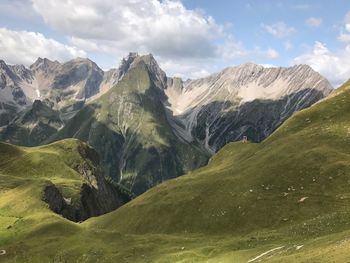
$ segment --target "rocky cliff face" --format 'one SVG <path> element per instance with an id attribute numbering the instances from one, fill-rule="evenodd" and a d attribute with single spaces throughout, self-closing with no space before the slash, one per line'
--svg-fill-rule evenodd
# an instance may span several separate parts
<path id="1" fill-rule="evenodd" d="M 63 101 L 69 98 L 74 98 L 78 100 L 83 99 L 89 98 L 95 94 L 99 93 L 99 88 L 101 83 L 103 79 L 104 72 L 93 62 L 88 59 L 78 58 L 65 63 L 60 67 L 53 80 L 52 86 L 52 92 L 56 92 L 59 97 L 55 99 L 59 101 Z"/>
<path id="2" fill-rule="evenodd" d="M 60 112 L 54 109 L 49 105 L 39 100 L 35 100 L 33 104 L 28 108 L 20 112 L 7 126 L 0 128 L 0 140 L 17 145 L 34 146 L 40 145 L 42 142 L 57 132 L 61 128 L 65 125 L 64 124 L 60 117 Z"/>
<path id="3" fill-rule="evenodd" d="M 97 153 L 91 148 L 84 144 L 81 144 L 78 150 L 81 157 L 83 158 L 84 162 L 72 168 L 81 174 L 85 183 L 82 184 L 80 192 L 80 196 L 78 200 L 66 199 L 57 186 L 51 183 L 45 186 L 43 190 L 43 200 L 49 205 L 50 209 L 68 219 L 76 222 L 85 220 L 91 217 L 100 215 L 114 210 L 127 202 L 131 199 L 131 195 L 119 187 L 111 181 L 106 179 L 99 170 L 99 160 Z"/>
<path id="4" fill-rule="evenodd" d="M 88 59 L 78 58 L 62 64 L 57 61 L 52 61 L 48 59 L 37 58 L 39 59 L 28 68 L 21 65 L 7 65 L 4 61 L 0 61 L 0 136 L 1 140 L 20 145 L 28 146 L 32 146 L 40 144 L 59 129 L 83 107 L 87 101 L 95 99 L 103 94 L 119 81 L 125 72 L 120 69 L 113 69 L 107 72 L 102 71 L 95 63 Z M 41 101 L 41 109 L 38 110 L 39 101 Z"/>
<path id="5" fill-rule="evenodd" d="M 8 124 L 11 120 L 16 114 L 18 112 L 23 109 L 27 106 L 30 105 L 30 101 L 25 94 L 21 88 L 21 84 L 23 80 L 21 77 L 25 78 L 29 77 L 25 74 L 28 72 L 20 72 L 20 67 L 11 67 L 7 65 L 4 61 L 0 60 L 0 127 Z"/>
<path id="6" fill-rule="evenodd" d="M 95 63 L 88 59 L 80 58 L 74 59 L 62 64 L 57 61 L 51 61 L 45 58 L 38 58 L 38 60 L 28 68 L 21 65 L 7 65 L 4 61 L 0 61 L 0 127 L 8 124 L 17 112 L 29 107 L 36 100 L 45 100 L 50 102 L 50 106 L 55 110 L 60 110 L 62 119 L 66 120 L 72 117 L 84 104 L 86 100 L 97 97 L 117 83 L 120 78 L 119 74 L 113 74 L 119 70 L 114 69 L 106 73 L 98 67 Z"/>
<path id="7" fill-rule="evenodd" d="M 229 68 L 205 78 L 183 82 L 178 79 L 171 80 L 166 91 L 169 120 L 177 135 L 188 142 L 196 141 L 205 147 L 209 152 L 213 153 L 229 142 L 239 140 L 244 136 L 253 141 L 258 142 L 265 138 L 287 118 L 294 112 L 306 108 L 330 93 L 332 88 L 329 82 L 310 67 L 305 65 L 300 65 L 287 68 L 266 68 L 262 66 L 249 63 L 237 67 Z"/>

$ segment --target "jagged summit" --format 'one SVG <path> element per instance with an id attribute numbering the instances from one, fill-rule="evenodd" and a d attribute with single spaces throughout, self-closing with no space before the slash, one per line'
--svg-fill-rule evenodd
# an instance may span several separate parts
<path id="1" fill-rule="evenodd" d="M 186 141 L 199 141 L 210 152 L 215 152 L 229 141 L 239 140 L 244 134 L 248 134 L 253 141 L 261 141 L 295 111 L 307 107 L 332 92 L 332 86 L 327 80 L 309 66 L 305 65 L 297 65 L 290 67 L 267 68 L 253 63 L 247 63 L 238 66 L 227 68 L 222 71 L 203 78 L 170 85 L 166 91 L 168 99 L 169 117 L 176 133 Z M 267 108 L 268 102 L 272 108 Z M 251 111 L 252 106 L 256 109 Z"/>
<path id="2" fill-rule="evenodd" d="M 95 99 L 102 95 L 121 80 L 126 73 L 132 68 L 144 63 L 148 69 L 151 76 L 156 82 L 158 87 L 165 88 L 166 84 L 166 75 L 160 68 L 152 55 L 140 55 L 134 52 L 132 52 L 122 60 L 118 69 L 112 69 L 105 72 L 94 62 L 88 58 L 78 57 L 62 63 L 45 58 L 40 57 L 28 68 L 22 65 L 7 65 L 2 59 L 0 62 L 0 68 L 3 72 L 0 84 L 3 87 L 8 86 L 8 90 L 12 89 L 12 91 L 3 91 L 1 101 L 11 101 L 14 112 L 21 110 L 23 105 L 29 105 L 36 99 L 51 101 L 56 109 L 60 109 L 65 108 L 74 113 L 83 105 L 81 101 L 89 100 L 90 101 Z M 64 115 L 71 116 L 67 111 Z"/>
<path id="3" fill-rule="evenodd" d="M 102 71 L 96 63 L 90 59 L 88 58 L 78 57 L 76 58 L 75 58 L 64 63 L 62 64 L 64 65 L 73 64 L 78 65 L 80 64 L 85 65 L 89 65 L 87 66 L 97 68 Z"/>
<path id="4" fill-rule="evenodd" d="M 263 65 L 257 64 L 253 62 L 247 62 L 236 66 L 235 67 L 248 69 L 265 68 Z"/>
<path id="5" fill-rule="evenodd" d="M 139 54 L 135 52 L 131 52 L 125 57 L 121 60 L 121 63 L 119 67 L 120 70 L 125 72 L 130 69 L 130 68 L 135 67 L 140 63 L 144 63 L 148 66 L 153 69 L 157 69 L 161 70 L 157 62 L 152 54 L 140 55 Z"/>
<path id="6" fill-rule="evenodd" d="M 4 60 L 0 59 L 0 67 L 7 67 L 7 65 Z"/>
<path id="7" fill-rule="evenodd" d="M 122 59 L 121 63 L 118 69 L 118 76 L 120 80 L 130 69 L 140 66 L 142 64 L 146 65 L 147 68 L 151 76 L 152 80 L 154 80 L 157 86 L 161 88 L 162 89 L 166 88 L 167 77 L 165 73 L 159 66 L 157 62 L 152 54 L 143 55 L 139 55 L 139 54 L 135 52 L 131 52 L 126 57 Z"/>
<path id="8" fill-rule="evenodd" d="M 38 69 L 39 68 L 44 69 L 50 67 L 50 68 L 54 67 L 58 67 L 61 63 L 57 61 L 58 60 L 53 61 L 47 58 L 40 58 L 40 57 L 31 65 L 29 66 L 30 70 L 34 71 Z"/>
<path id="9" fill-rule="evenodd" d="M 288 68 L 268 68 L 252 63 L 248 63 L 229 68 L 204 78 L 184 82 L 179 78 L 168 78 L 152 54 L 142 55 L 130 53 L 121 62 L 119 67 L 105 72 L 88 58 L 78 58 L 62 63 L 40 58 L 28 69 L 24 67 L 3 65 L 9 73 L 0 77 L 0 85 L 7 87 L 0 90 L 0 99 L 10 98 L 5 104 L 0 102 L 0 126 L 6 125 L 15 117 L 21 116 L 3 136 L 3 140 L 24 145 L 35 145 L 64 138 L 76 137 L 94 146 L 101 154 L 104 171 L 138 194 L 162 181 L 182 174 L 205 163 L 207 158 L 229 142 L 240 140 L 247 135 L 250 141 L 259 142 L 272 133 L 279 125 L 296 111 L 306 108 L 326 96 L 333 89 L 328 81 L 308 66 L 298 65 Z"/>

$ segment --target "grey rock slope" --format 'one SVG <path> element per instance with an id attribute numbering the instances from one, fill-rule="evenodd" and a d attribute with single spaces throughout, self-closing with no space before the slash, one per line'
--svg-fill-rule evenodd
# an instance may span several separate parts
<path id="1" fill-rule="evenodd" d="M 118 70 L 114 69 L 108 72 L 101 70 L 95 63 L 88 59 L 82 58 L 77 58 L 62 64 L 57 61 L 51 61 L 45 58 L 38 58 L 38 60 L 28 68 L 21 65 L 7 65 L 4 61 L 0 61 L 0 127 L 9 123 L 16 113 L 32 105 L 35 100 L 44 100 L 49 101 L 52 108 L 60 111 L 62 119 L 66 120 L 72 117 L 84 104 L 87 100 L 96 98 L 117 83 L 120 77 Z"/>
<path id="2" fill-rule="evenodd" d="M 18 113 L 14 119 L 6 126 L 0 128 L 0 140 L 17 145 L 34 146 L 40 145 L 42 142 L 57 132 L 61 128 L 65 125 L 64 124 L 60 117 L 60 112 L 51 108 L 49 104 L 48 106 L 46 103 L 39 100 L 35 100 L 33 104 L 28 108 Z"/>
<path id="3" fill-rule="evenodd" d="M 7 65 L 4 61 L 0 61 L 0 140 L 11 143 L 26 146 L 32 146 L 40 144 L 59 129 L 83 107 L 87 101 L 95 99 L 102 95 L 118 82 L 125 72 L 119 69 L 115 69 L 105 72 L 89 59 L 79 58 L 74 59 L 62 64 L 57 61 L 52 61 L 48 59 L 38 58 L 36 62 L 27 68 L 22 65 Z"/>
<path id="4" fill-rule="evenodd" d="M 229 68 L 205 78 L 183 82 L 179 79 L 172 79 L 168 81 L 168 87 L 166 91 L 167 99 L 166 104 L 169 120 L 177 135 L 184 140 L 190 142 L 196 141 L 212 154 L 229 142 L 240 140 L 244 136 L 248 136 L 249 140 L 258 142 L 264 139 L 286 119 L 295 112 L 311 105 L 329 94 L 332 90 L 331 84 L 323 77 L 307 65 L 299 65 L 288 68 L 265 68 L 259 65 L 249 63 L 237 67 Z"/>
<path id="5" fill-rule="evenodd" d="M 25 94 L 21 88 L 21 84 L 26 78 L 30 78 L 30 72 L 28 72 L 19 67 L 12 67 L 7 65 L 4 61 L 0 60 L 0 127 L 7 125 L 16 114 L 18 112 L 26 107 L 30 105 L 30 101 Z"/>

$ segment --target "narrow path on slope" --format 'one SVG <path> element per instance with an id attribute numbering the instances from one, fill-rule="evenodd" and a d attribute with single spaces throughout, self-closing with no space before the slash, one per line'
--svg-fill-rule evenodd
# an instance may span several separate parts
<path id="1" fill-rule="evenodd" d="M 267 251 L 259 255 L 252 259 L 248 260 L 248 263 L 253 262 L 269 254 L 274 251 L 279 250 L 285 247 L 283 246 L 279 246 L 281 247 L 277 247 Z"/>

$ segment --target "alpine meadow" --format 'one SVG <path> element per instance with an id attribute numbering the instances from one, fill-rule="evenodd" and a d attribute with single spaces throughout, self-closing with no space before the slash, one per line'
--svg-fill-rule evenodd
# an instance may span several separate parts
<path id="1" fill-rule="evenodd" d="M 321 262 L 350 262 L 350 82 L 350 7 L 348 1 L 258 1 L 134 0 L 50 0 L 2 0 L 0 4 L 0 262 L 73 262 L 189 263 L 196 262 L 220 263 L 243 262 Z"/>

